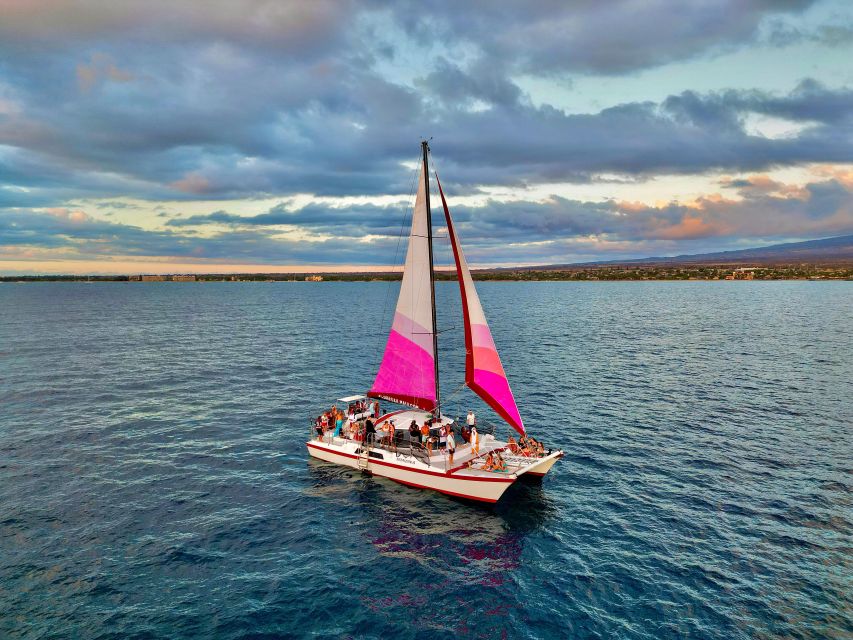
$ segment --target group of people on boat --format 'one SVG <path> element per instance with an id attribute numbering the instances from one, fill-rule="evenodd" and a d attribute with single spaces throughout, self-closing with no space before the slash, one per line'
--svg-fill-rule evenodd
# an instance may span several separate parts
<path id="1" fill-rule="evenodd" d="M 352 420 L 355 416 L 359 416 L 367 412 L 371 412 L 374 418 L 378 418 L 380 414 L 380 404 L 378 400 L 371 403 L 366 399 L 360 399 L 348 404 L 348 415 Z"/>
<path id="2" fill-rule="evenodd" d="M 481 468 L 486 471 L 503 472 L 507 472 L 507 465 L 500 452 L 501 451 L 494 451 L 488 453 L 484 462 Z"/>
<path id="3" fill-rule="evenodd" d="M 342 437 L 358 442 L 367 441 L 390 451 L 396 451 L 404 441 L 406 432 L 410 443 L 421 446 L 430 457 L 436 452 L 446 452 L 452 466 L 456 445 L 453 425 L 444 423 L 437 417 L 429 415 L 423 423 L 412 420 L 407 429 L 397 428 L 390 418 L 380 422 L 374 420 L 375 412 L 368 417 L 364 417 L 364 412 L 379 407 L 372 407 L 363 400 L 349 404 L 346 414 L 335 406 L 317 417 L 314 424 L 317 439 L 321 440 L 330 432 L 333 437 Z M 531 436 L 523 435 L 517 440 L 510 435 L 505 448 L 488 452 L 480 468 L 486 471 L 507 472 L 507 464 L 502 455 L 501 450 L 515 456 L 528 457 L 544 457 L 546 453 L 544 445 Z M 470 411 L 460 430 L 461 443 L 470 443 L 473 457 L 467 464 L 473 467 L 480 458 L 481 439 L 476 427 L 476 416 Z"/>
<path id="4" fill-rule="evenodd" d="M 410 442 L 420 443 L 427 451 L 430 456 L 434 450 L 443 451 L 448 451 L 451 455 L 455 449 L 454 431 L 452 425 L 448 424 L 444 424 L 437 418 L 428 418 L 422 425 L 418 425 L 417 420 L 412 420 L 408 429 Z"/>
<path id="5" fill-rule="evenodd" d="M 335 405 L 316 418 L 314 422 L 314 428 L 319 441 L 331 430 L 334 437 L 345 437 L 359 441 L 364 440 L 368 432 L 375 432 L 374 425 L 372 418 L 378 417 L 380 410 L 380 405 L 378 401 L 370 403 L 363 399 L 349 403 L 346 414 Z M 372 412 L 370 418 L 363 415 L 368 412 Z"/>
<path id="6" fill-rule="evenodd" d="M 512 454 L 527 457 L 542 457 L 546 455 L 545 448 L 543 444 L 532 437 L 533 436 L 522 435 L 517 442 L 513 436 L 508 437 L 507 447 Z"/>

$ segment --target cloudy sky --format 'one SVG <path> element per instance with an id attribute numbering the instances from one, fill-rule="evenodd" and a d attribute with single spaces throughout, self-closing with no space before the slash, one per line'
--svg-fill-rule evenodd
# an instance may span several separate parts
<path id="1" fill-rule="evenodd" d="M 720 0 L 422 1 L 152 0 L 0 0 L 0 273 L 109 273 L 286 270 L 305 265 L 391 265 L 408 209 L 421 136 L 432 137 L 433 155 L 470 260 L 474 265 L 551 263 L 704 252 L 853 233 L 853 3 L 842 0 Z"/>

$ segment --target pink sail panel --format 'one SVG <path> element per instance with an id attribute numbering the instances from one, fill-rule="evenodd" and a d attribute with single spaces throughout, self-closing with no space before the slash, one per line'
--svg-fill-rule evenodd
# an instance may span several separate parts
<path id="1" fill-rule="evenodd" d="M 466 347 L 466 384 L 476 393 L 509 424 L 524 435 L 525 429 L 490 331 L 465 258 L 437 175 L 436 176 L 456 265 L 462 300 Z"/>
<path id="2" fill-rule="evenodd" d="M 375 381 L 368 395 L 414 406 L 429 411 L 434 410 L 436 403 L 433 342 L 432 291 L 430 277 L 430 262 L 427 223 L 425 171 L 422 167 L 412 220 L 412 226 L 401 287 L 391 331 Z"/>

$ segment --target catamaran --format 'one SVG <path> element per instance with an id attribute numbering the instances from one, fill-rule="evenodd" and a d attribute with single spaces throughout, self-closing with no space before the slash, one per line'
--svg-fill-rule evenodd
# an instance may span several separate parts
<path id="1" fill-rule="evenodd" d="M 482 427 L 464 438 L 455 427 L 455 421 L 441 413 L 436 315 L 432 217 L 430 205 L 429 142 L 421 142 L 423 156 L 402 281 L 392 327 L 374 383 L 366 395 L 354 395 L 339 399 L 342 414 L 347 411 L 347 429 L 332 423 L 318 424 L 307 445 L 310 456 L 419 488 L 432 489 L 456 497 L 492 503 L 497 502 L 512 484 L 524 476 L 544 476 L 564 453 L 560 450 L 530 450 L 516 444 L 513 437 L 502 441 Z M 435 179 L 441 201 L 457 273 L 462 302 L 466 355 L 465 384 L 523 438 L 528 437 L 484 314 L 437 173 Z M 408 407 L 382 414 L 379 410 L 379 399 Z M 455 450 L 440 445 L 439 437 L 454 431 Z"/>

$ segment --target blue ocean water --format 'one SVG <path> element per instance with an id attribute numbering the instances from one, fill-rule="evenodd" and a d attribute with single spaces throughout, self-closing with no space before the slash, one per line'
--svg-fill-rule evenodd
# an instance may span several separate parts
<path id="1" fill-rule="evenodd" d="M 495 508 L 474 505 L 310 460 L 306 454 L 307 420 L 335 397 L 366 389 L 376 370 L 397 292 L 386 283 L 188 283 L 0 284 L 0 638 L 849 638 L 853 633 L 853 293 L 850 283 L 777 282 L 596 283 L 480 283 L 481 297 L 530 433 L 568 453 L 541 484 L 516 484 Z M 444 394 L 456 393 L 465 369 L 456 283 L 439 283 Z M 457 392 L 450 406 L 460 415 L 472 407 L 489 420 L 487 409 L 467 392 Z"/>

